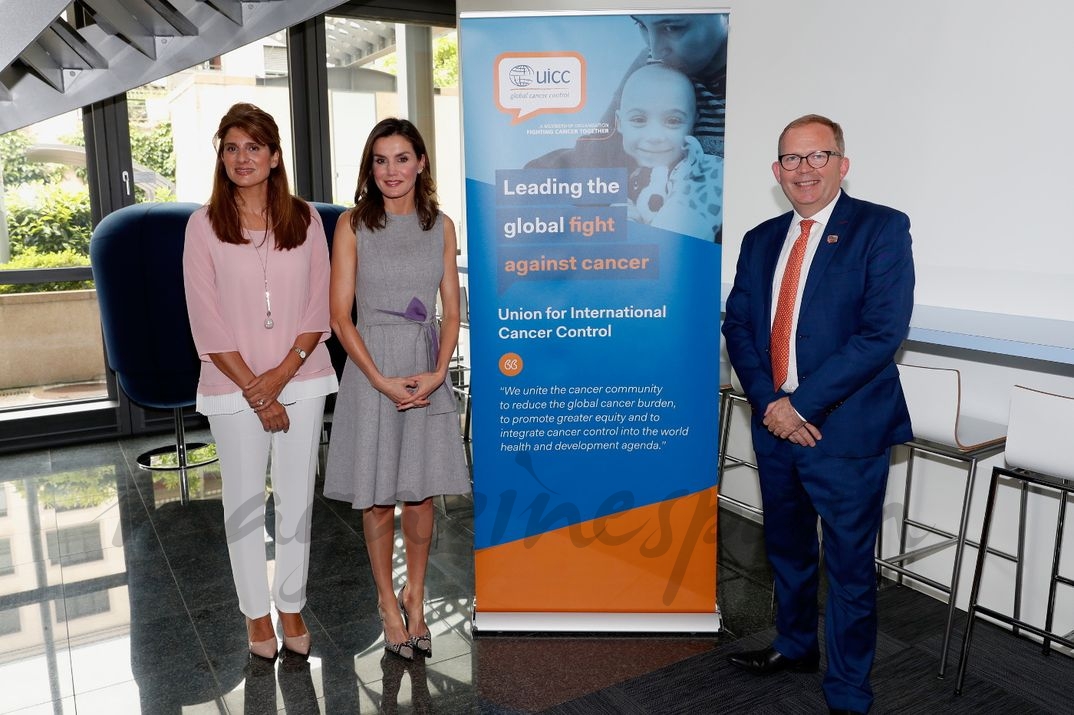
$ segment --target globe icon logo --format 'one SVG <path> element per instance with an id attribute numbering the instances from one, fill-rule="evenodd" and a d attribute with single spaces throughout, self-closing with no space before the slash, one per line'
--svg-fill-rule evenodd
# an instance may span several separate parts
<path id="1" fill-rule="evenodd" d="M 534 72 L 533 67 L 526 65 L 515 65 L 510 69 L 508 74 L 511 82 L 514 86 L 521 88 L 528 87 L 531 83 Z"/>

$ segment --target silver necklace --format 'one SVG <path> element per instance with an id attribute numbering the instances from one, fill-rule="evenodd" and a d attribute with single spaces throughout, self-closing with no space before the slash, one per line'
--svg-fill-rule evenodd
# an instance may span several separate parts
<path id="1" fill-rule="evenodd" d="M 264 291 L 266 310 L 266 317 L 264 323 L 265 329 L 271 329 L 275 326 L 272 318 L 269 285 L 267 275 L 267 270 L 269 258 L 272 247 L 267 247 L 265 258 L 262 260 L 260 251 L 260 247 L 267 244 L 268 225 L 266 220 L 266 226 L 261 244 L 255 245 L 255 252 L 262 268 L 264 283 Z"/>

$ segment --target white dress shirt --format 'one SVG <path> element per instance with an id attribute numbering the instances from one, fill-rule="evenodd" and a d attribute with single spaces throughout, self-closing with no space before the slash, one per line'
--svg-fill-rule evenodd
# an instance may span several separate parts
<path id="1" fill-rule="evenodd" d="M 791 326 L 787 378 L 781 389 L 792 394 L 799 384 L 797 367 L 796 342 L 797 326 L 802 298 L 810 267 L 835 205 L 842 192 L 841 190 L 829 204 L 809 218 L 817 222 L 811 228 L 804 257 L 796 294 Z M 773 277 L 770 325 L 774 322 L 780 287 L 792 248 L 801 231 L 800 223 L 804 218 L 795 211 L 787 231 Z"/>

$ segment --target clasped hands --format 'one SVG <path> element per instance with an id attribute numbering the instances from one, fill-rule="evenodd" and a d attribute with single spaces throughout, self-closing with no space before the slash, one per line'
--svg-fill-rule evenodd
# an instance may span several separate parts
<path id="1" fill-rule="evenodd" d="M 285 431 L 289 430 L 289 418 L 283 405 L 278 402 L 278 396 L 287 382 L 287 378 L 283 371 L 273 368 L 258 376 L 243 388 L 242 393 L 248 404 L 258 416 L 265 430 L 269 432 Z"/>
<path id="2" fill-rule="evenodd" d="M 398 411 L 402 411 L 413 408 L 427 407 L 430 403 L 429 397 L 444 381 L 444 377 L 438 377 L 437 373 L 427 372 L 410 376 L 402 377 L 383 377 L 373 386 L 394 403 Z"/>
<path id="3" fill-rule="evenodd" d="M 822 437 L 821 433 L 817 427 L 801 418 L 792 405 L 788 397 L 783 397 L 772 402 L 767 406 L 763 419 L 763 423 L 774 436 L 802 446 L 814 447 Z"/>

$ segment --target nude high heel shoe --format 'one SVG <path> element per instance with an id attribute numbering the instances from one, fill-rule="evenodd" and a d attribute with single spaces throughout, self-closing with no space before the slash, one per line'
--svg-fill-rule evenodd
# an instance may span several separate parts
<path id="1" fill-rule="evenodd" d="M 261 658 L 268 661 L 274 661 L 278 653 L 278 648 L 275 636 L 269 639 L 254 641 L 251 636 L 253 629 L 254 619 L 247 618 L 246 621 L 248 636 L 248 649 L 251 655 Z"/>
<path id="2" fill-rule="evenodd" d="M 291 653 L 304 657 L 308 657 L 312 646 L 310 634 L 300 614 L 294 614 L 298 616 L 299 620 L 302 625 L 303 633 L 295 636 L 290 636 L 286 634 L 286 628 L 284 628 L 283 647 Z M 283 622 L 281 616 L 281 627 L 283 627 Z"/>

